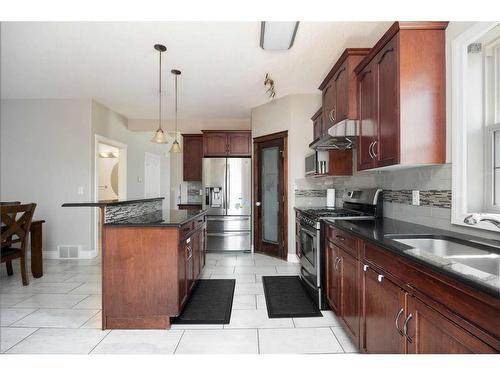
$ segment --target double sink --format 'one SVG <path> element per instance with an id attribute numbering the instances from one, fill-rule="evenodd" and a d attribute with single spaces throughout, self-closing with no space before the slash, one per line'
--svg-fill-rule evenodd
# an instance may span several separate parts
<path id="1" fill-rule="evenodd" d="M 446 236 L 432 235 L 385 235 L 385 237 L 396 241 L 409 247 L 408 251 L 414 255 L 429 258 L 438 259 L 442 265 L 460 265 L 465 266 L 489 275 L 500 276 L 500 247 L 495 246 L 477 241 L 468 241 Z"/>

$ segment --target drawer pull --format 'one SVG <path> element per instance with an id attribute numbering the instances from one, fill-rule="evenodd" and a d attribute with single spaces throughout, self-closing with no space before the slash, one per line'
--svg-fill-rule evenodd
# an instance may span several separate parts
<path id="1" fill-rule="evenodd" d="M 186 243 L 190 243 L 191 242 L 191 238 L 188 238 L 186 241 Z"/>
<path id="2" fill-rule="evenodd" d="M 384 277 L 383 275 L 379 274 L 377 278 L 378 282 L 382 282 L 382 281 Z"/>
<path id="3" fill-rule="evenodd" d="M 334 265 L 335 270 L 338 270 L 338 265 L 340 264 L 341 260 L 341 259 L 342 258 L 338 257 L 337 256 L 336 261 Z"/>
<path id="4" fill-rule="evenodd" d="M 336 235 L 336 239 L 337 238 L 341 241 L 345 241 L 345 238 L 344 237 L 340 235 Z"/>
<path id="5" fill-rule="evenodd" d="M 370 268 L 369 267 L 368 265 L 363 265 L 363 271 L 366 272 L 368 272 L 366 271 Z"/>

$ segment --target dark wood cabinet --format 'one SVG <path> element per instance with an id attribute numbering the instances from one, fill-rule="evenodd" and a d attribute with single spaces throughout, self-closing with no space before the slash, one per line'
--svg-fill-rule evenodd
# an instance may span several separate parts
<path id="1" fill-rule="evenodd" d="M 182 134 L 183 140 L 183 181 L 202 181 L 202 171 L 203 149 L 203 136 L 200 134 Z"/>
<path id="2" fill-rule="evenodd" d="M 339 253 L 339 248 L 329 241 L 325 241 L 326 255 L 326 297 L 329 304 L 331 308 L 337 315 L 341 315 L 340 294 L 340 273 L 338 267 L 338 263 L 340 262 Z"/>
<path id="3" fill-rule="evenodd" d="M 403 336 L 399 331 L 397 327 L 402 323 L 405 316 L 405 292 L 400 288 L 389 280 L 381 273 L 375 271 L 364 265 L 363 279 L 362 314 L 363 336 L 361 342 L 361 348 L 364 352 L 373 353 L 396 354 L 401 354 L 405 353 L 405 340 Z"/>
<path id="4" fill-rule="evenodd" d="M 329 128 L 335 124 L 346 119 L 356 120 L 358 117 L 357 112 L 358 112 L 356 87 L 356 76 L 354 69 L 358 64 L 370 50 L 366 48 L 348 48 L 343 53 L 318 88 L 322 91 L 321 136 L 327 135 Z M 317 137 L 317 124 L 314 122 L 315 136 L 315 140 Z"/>
<path id="5" fill-rule="evenodd" d="M 348 331 L 354 342 L 359 342 L 359 336 L 359 273 L 358 260 L 341 248 L 339 248 L 339 256 L 340 260 L 337 267 L 340 272 L 340 309 L 342 318 Z"/>
<path id="6" fill-rule="evenodd" d="M 345 149 L 343 150 L 329 150 L 328 175 L 333 176 L 348 176 L 352 175 L 353 169 L 353 164 L 352 149 Z"/>
<path id="7" fill-rule="evenodd" d="M 313 139 L 315 140 L 319 139 L 322 135 L 323 134 L 322 115 L 322 108 L 320 108 L 311 118 L 311 119 L 313 123 Z"/>
<path id="8" fill-rule="evenodd" d="M 252 148 L 251 131 L 215 131 L 203 130 L 203 153 L 204 157 L 251 157 Z"/>
<path id="9" fill-rule="evenodd" d="M 448 22 L 396 22 L 391 27 L 362 60 L 355 69 L 358 82 L 359 127 L 358 156 L 358 170 L 363 170 L 401 164 L 405 165 L 438 164 L 444 163 L 446 154 L 445 62 L 445 30 Z"/>
<path id="10" fill-rule="evenodd" d="M 484 353 L 496 353 L 492 348 L 453 322 L 443 315 L 436 311 L 416 297 L 411 296 L 408 298 L 407 331 L 408 340 L 407 338 L 408 353 L 413 354 L 461 354 Z"/>

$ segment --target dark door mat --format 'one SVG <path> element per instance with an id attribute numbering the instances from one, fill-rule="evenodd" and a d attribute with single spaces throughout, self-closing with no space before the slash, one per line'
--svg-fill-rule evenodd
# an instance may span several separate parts
<path id="1" fill-rule="evenodd" d="M 229 324 L 230 320 L 232 307 L 235 284 L 235 279 L 201 279 L 193 291 L 180 316 L 171 320 L 173 324 Z"/>
<path id="2" fill-rule="evenodd" d="M 269 318 L 288 318 L 311 317 L 319 317 L 323 316 L 318 307 L 309 295 L 305 286 L 299 276 L 262 276 L 263 284 L 268 314 Z"/>

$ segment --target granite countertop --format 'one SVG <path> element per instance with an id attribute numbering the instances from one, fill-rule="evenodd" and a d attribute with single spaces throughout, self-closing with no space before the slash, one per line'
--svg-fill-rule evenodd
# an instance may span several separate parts
<path id="1" fill-rule="evenodd" d="M 500 299 L 500 278 L 499 274 L 500 264 L 500 241 L 491 240 L 459 233 L 387 218 L 381 218 L 374 220 L 334 220 L 324 219 L 325 222 L 345 231 L 350 232 L 364 240 L 368 241 L 396 254 L 410 259 L 418 263 L 429 267 L 438 272 L 446 275 L 495 297 Z M 404 237 L 433 236 L 438 239 L 453 238 L 457 244 L 471 245 L 485 253 L 479 256 L 486 262 L 493 262 L 488 272 L 479 269 L 460 261 L 460 256 L 455 257 L 443 256 L 406 245 L 390 237 Z"/>
<path id="2" fill-rule="evenodd" d="M 139 216 L 130 217 L 113 222 L 105 223 L 104 226 L 127 226 L 150 227 L 178 227 L 196 218 L 205 214 L 207 210 L 159 210 Z"/>
<path id="3" fill-rule="evenodd" d="M 104 200 L 89 202 L 71 202 L 62 204 L 62 207 L 98 207 L 113 206 L 126 204 L 139 203 L 159 200 L 163 200 L 165 197 L 161 197 L 157 198 L 148 198 L 138 199 L 116 200 Z"/>

